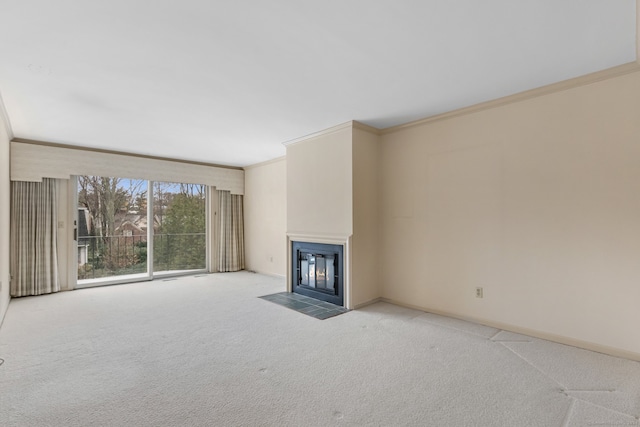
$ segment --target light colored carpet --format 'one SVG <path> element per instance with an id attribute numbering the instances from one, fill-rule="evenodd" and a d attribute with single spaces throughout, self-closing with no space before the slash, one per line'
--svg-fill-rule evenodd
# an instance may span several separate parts
<path id="1" fill-rule="evenodd" d="M 0 336 L 0 426 L 271 426 L 537 426 L 640 425 L 640 363 L 612 357 L 423 312 L 380 303 L 321 321 L 257 297 L 283 290 L 284 280 L 243 272 L 99 288 L 12 300 Z"/>

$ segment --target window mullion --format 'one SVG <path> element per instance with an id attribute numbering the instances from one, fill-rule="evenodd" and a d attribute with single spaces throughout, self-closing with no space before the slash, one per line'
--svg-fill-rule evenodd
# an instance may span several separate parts
<path id="1" fill-rule="evenodd" d="M 149 180 L 147 183 L 148 192 L 147 190 L 147 265 L 148 269 L 147 273 L 150 278 L 153 278 L 154 270 L 153 259 L 154 261 L 154 227 L 155 223 L 154 208 L 154 197 L 153 186 L 154 182 Z"/>

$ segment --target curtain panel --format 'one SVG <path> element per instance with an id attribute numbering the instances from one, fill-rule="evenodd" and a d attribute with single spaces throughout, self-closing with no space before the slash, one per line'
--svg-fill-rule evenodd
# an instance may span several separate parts
<path id="1" fill-rule="evenodd" d="M 58 201 L 56 180 L 46 178 L 41 182 L 24 182 L 12 181 L 11 186 L 11 233 L 10 237 L 11 245 L 11 296 L 16 297 L 45 294 L 60 291 L 57 263 L 57 221 Z"/>
<path id="2" fill-rule="evenodd" d="M 218 237 L 218 272 L 231 272 L 245 269 L 244 234 L 243 211 L 243 196 L 232 194 L 228 191 L 218 191 Z"/>

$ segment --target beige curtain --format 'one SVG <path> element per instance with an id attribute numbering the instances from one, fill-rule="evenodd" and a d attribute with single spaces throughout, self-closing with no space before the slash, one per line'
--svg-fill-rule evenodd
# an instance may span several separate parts
<path id="1" fill-rule="evenodd" d="M 57 264 L 57 188 L 55 179 L 43 179 L 43 182 L 27 182 L 13 181 L 11 189 L 11 276 L 11 297 L 45 294 L 60 291 Z"/>
<path id="2" fill-rule="evenodd" d="M 242 270 L 245 268 L 244 253 L 243 200 L 243 196 L 231 194 L 229 191 L 218 191 L 218 234 L 219 238 L 218 243 L 218 272 L 229 272 Z"/>

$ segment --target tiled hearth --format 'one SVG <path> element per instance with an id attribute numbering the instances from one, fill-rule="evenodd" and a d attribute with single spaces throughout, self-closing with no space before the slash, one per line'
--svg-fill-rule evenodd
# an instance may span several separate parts
<path id="1" fill-rule="evenodd" d="M 275 293 L 277 294 L 266 295 L 259 298 L 278 304 L 309 316 L 322 320 L 336 316 L 348 312 L 349 310 L 331 303 L 326 302 L 298 294 L 286 292 Z"/>

